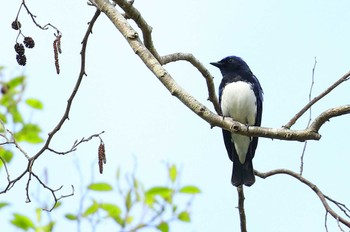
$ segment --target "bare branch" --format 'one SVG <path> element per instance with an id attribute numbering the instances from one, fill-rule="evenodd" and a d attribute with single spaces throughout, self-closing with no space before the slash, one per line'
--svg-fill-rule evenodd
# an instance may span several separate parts
<path id="1" fill-rule="evenodd" d="M 27 159 L 28 160 L 30 159 L 29 155 L 25 152 L 17 142 L 15 139 L 13 132 L 11 132 L 11 131 L 7 129 L 7 131 L 10 135 L 11 133 L 11 136 L 12 140 L 7 142 L 9 143 L 8 144 L 12 143 L 12 145 L 13 143 L 16 147 Z"/>
<path id="2" fill-rule="evenodd" d="M 350 214 L 350 209 L 344 204 L 337 201 L 325 195 L 325 198 L 335 204 L 346 216 L 350 218 L 349 212 Z"/>
<path id="3" fill-rule="evenodd" d="M 7 179 L 9 183 L 10 181 L 10 175 L 7 167 L 6 160 L 1 156 L 0 155 L 0 160 L 1 160 L 4 166 L 6 174 L 7 174 Z"/>
<path id="4" fill-rule="evenodd" d="M 67 105 L 64 113 L 61 119 L 57 125 L 55 127 L 48 135 L 48 137 L 44 145 L 36 155 L 31 158 L 33 160 L 37 159 L 44 151 L 48 149 L 50 143 L 53 137 L 61 128 L 65 121 L 69 119 L 69 114 L 72 104 L 73 101 L 79 88 L 83 78 L 86 75 L 85 70 L 85 66 L 86 48 L 89 36 L 92 32 L 92 30 L 93 26 L 100 14 L 100 10 L 96 10 L 96 11 L 92 19 L 89 24 L 89 25 L 82 42 L 81 59 L 81 68 L 79 76 L 75 86 L 67 102 Z"/>
<path id="5" fill-rule="evenodd" d="M 247 232 L 246 222 L 246 218 L 244 206 L 244 201 L 245 199 L 244 194 L 243 187 L 242 185 L 238 187 L 237 186 L 238 198 L 238 205 L 240 220 L 241 232 Z"/>
<path id="6" fill-rule="evenodd" d="M 213 80 L 214 78 L 202 63 L 191 54 L 189 53 L 176 53 L 168 55 L 162 57 L 161 59 L 163 64 L 167 64 L 171 62 L 181 61 L 182 60 L 187 61 L 193 65 L 202 75 L 205 78 L 208 90 L 208 94 L 209 94 L 208 100 L 211 101 L 217 114 L 222 115 L 220 106 L 219 105 L 218 101 Z"/>
<path id="7" fill-rule="evenodd" d="M 43 209 L 43 210 L 51 212 L 57 204 L 57 203 L 60 199 L 69 197 L 74 195 L 75 190 L 73 185 L 71 185 L 72 189 L 72 191 L 71 193 L 66 195 L 62 195 L 59 197 L 56 196 L 56 192 L 62 189 L 64 187 L 62 186 L 58 187 L 60 188 L 54 189 L 53 189 L 49 187 L 33 172 L 31 174 L 35 177 L 42 186 L 50 191 L 54 199 L 54 203 L 52 207 L 49 209 Z"/>
<path id="8" fill-rule="evenodd" d="M 126 14 L 125 17 L 126 19 L 130 18 L 134 20 L 138 27 L 141 29 L 143 37 L 143 42 L 146 47 L 153 55 L 159 62 L 161 62 L 161 58 L 156 49 L 154 46 L 151 33 L 153 29 L 152 28 L 145 20 L 142 16 L 140 12 L 134 7 L 133 6 L 133 2 L 134 1 L 130 2 L 123 0 L 112 0 L 117 4 L 123 9 Z"/>
<path id="9" fill-rule="evenodd" d="M 313 86 L 314 86 L 314 82 L 315 72 L 317 61 L 315 56 L 314 65 L 312 70 L 311 83 L 309 93 L 308 100 L 309 98 L 309 102 L 311 101 Z M 304 174 L 303 173 L 304 163 L 304 157 L 307 145 L 307 141 L 305 141 L 304 144 L 301 157 L 300 158 L 300 175 Z M 309 119 L 307 124 L 307 128 L 308 128 L 311 122 L 312 118 L 312 111 L 310 106 L 309 111 Z"/>
<path id="10" fill-rule="evenodd" d="M 69 150 L 62 152 L 57 151 L 48 147 L 47 149 L 50 151 L 59 155 L 65 155 L 72 152 L 76 150 L 78 146 L 82 143 L 90 141 L 92 138 L 97 137 L 101 137 L 99 136 L 105 132 L 103 131 L 97 134 L 94 134 L 87 138 L 84 138 L 84 137 L 79 141 L 75 141 L 71 148 Z"/>
<path id="11" fill-rule="evenodd" d="M 339 222 L 350 228 L 350 221 L 346 220 L 342 217 L 337 214 L 328 204 L 327 199 L 326 197 L 318 187 L 314 184 L 299 174 L 290 170 L 286 169 L 277 169 L 263 173 L 260 172 L 255 170 L 255 175 L 259 176 L 259 177 L 264 179 L 271 176 L 278 174 L 285 174 L 293 177 L 306 185 L 313 191 L 314 191 L 321 201 L 325 209 L 335 220 L 339 220 Z"/>
<path id="12" fill-rule="evenodd" d="M 63 198 L 71 196 L 74 194 L 74 188 L 72 185 L 72 193 L 67 195 L 62 195 L 58 198 L 55 193 L 63 187 L 61 187 L 55 190 L 49 187 L 34 173 L 32 169 L 35 161 L 39 157 L 47 150 L 54 151 L 52 152 L 58 153 L 49 148 L 50 143 L 53 137 L 61 128 L 66 120 L 69 119 L 69 114 L 71 107 L 73 101 L 79 88 L 83 78 L 86 74 L 85 73 L 85 60 L 86 48 L 89 36 L 92 32 L 92 28 L 97 19 L 100 14 L 100 10 L 97 10 L 89 24 L 88 28 L 83 39 L 82 45 L 81 56 L 81 70 L 78 79 L 74 88 L 68 100 L 67 106 L 64 113 L 62 117 L 58 123 L 52 131 L 48 134 L 48 138 L 43 146 L 34 156 L 30 157 L 19 145 L 16 141 L 12 132 L 7 130 L 12 136 L 12 140 L 7 139 L 6 135 L 0 135 L 7 140 L 6 144 L 13 144 L 25 155 L 28 160 L 28 164 L 26 170 L 23 171 L 19 176 L 12 180 L 11 179 L 5 163 L 5 161 L 2 157 L 1 160 L 4 164 L 6 171 L 7 175 L 8 183 L 4 190 L 0 191 L 0 194 L 5 193 L 11 189 L 16 183 L 16 182 L 20 180 L 28 173 L 28 178 L 26 186 L 26 195 L 27 197 L 26 202 L 30 202 L 29 189 L 32 176 L 34 176 L 42 186 L 50 191 L 54 197 L 55 203 L 51 209 L 45 209 L 51 211 L 55 206 L 58 201 Z M 83 142 L 89 141 L 94 137 L 99 137 L 103 132 L 99 134 L 93 135 L 86 139 L 83 138 L 80 142 L 73 144 L 72 151 L 76 149 L 77 146 Z M 35 16 L 31 14 L 32 17 L 35 18 Z M 57 46 L 58 51 L 60 46 Z M 69 151 L 65 153 L 69 153 Z M 25 5 L 22 6 L 26 7 Z"/>
<path id="13" fill-rule="evenodd" d="M 317 117 L 315 119 L 311 124 L 309 128 L 309 130 L 316 132 L 316 131 L 318 132 L 322 125 L 330 119 L 334 117 L 343 116 L 341 115 L 349 114 L 350 112 L 350 105 L 343 105 L 345 106 L 340 106 L 332 108 L 327 110 L 322 113 Z"/>
<path id="14" fill-rule="evenodd" d="M 324 91 L 307 104 L 283 127 L 289 129 L 293 125 L 294 125 L 297 120 L 314 104 L 325 96 L 329 93 L 339 85 L 344 82 L 348 80 L 349 80 L 350 76 L 350 71 L 345 74 L 338 80 Z"/>

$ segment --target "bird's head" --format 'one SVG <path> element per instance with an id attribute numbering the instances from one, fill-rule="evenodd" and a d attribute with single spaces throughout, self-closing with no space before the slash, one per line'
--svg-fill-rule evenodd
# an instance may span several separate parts
<path id="1" fill-rule="evenodd" d="M 210 64 L 219 68 L 223 75 L 228 73 L 244 71 L 250 71 L 250 69 L 249 67 L 244 60 L 239 57 L 235 56 L 228 56 L 217 62 L 211 62 Z"/>

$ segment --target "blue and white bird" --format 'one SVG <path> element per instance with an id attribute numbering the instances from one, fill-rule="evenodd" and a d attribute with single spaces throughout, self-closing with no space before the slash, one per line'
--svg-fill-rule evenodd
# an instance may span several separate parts
<path id="1" fill-rule="evenodd" d="M 258 80 L 253 74 L 248 65 L 240 57 L 234 56 L 229 56 L 217 62 L 212 62 L 211 64 L 219 68 L 222 74 L 223 78 L 219 87 L 219 101 L 223 116 L 226 117 L 230 117 L 234 120 L 247 125 L 260 126 L 263 107 L 263 91 Z M 250 137 L 232 133 L 226 130 L 223 130 L 223 136 L 226 149 L 229 157 L 233 164 L 231 183 L 236 187 L 242 185 L 251 186 L 255 181 L 254 171 L 252 162 L 258 142 L 258 137 Z"/>

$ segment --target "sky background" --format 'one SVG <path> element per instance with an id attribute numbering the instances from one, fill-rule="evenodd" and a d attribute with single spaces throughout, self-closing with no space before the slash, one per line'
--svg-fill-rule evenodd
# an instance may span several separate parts
<path id="1" fill-rule="evenodd" d="M 68 150 L 75 140 L 106 130 L 102 137 L 105 142 L 108 162 L 103 175 L 99 175 L 96 163 L 97 139 L 81 145 L 76 152 L 65 156 L 58 156 L 47 152 L 34 164 L 35 173 L 43 173 L 46 168 L 49 174 L 49 183 L 52 187 L 64 185 L 62 194 L 69 193 L 71 183 L 78 189 L 92 180 L 113 182 L 118 166 L 125 172 L 131 171 L 136 157 L 138 175 L 148 187 L 165 183 L 165 162 L 177 163 L 181 168 L 182 183 L 197 185 L 203 192 L 197 196 L 192 207 L 192 224 L 175 223 L 170 231 L 239 231 L 239 219 L 237 207 L 237 192 L 230 182 L 232 165 L 229 160 L 223 142 L 220 128 L 212 128 L 168 92 L 133 52 L 127 43 L 105 16 L 101 15 L 94 28 L 88 44 L 86 74 L 70 112 L 70 118 L 53 139 L 51 147 L 58 150 Z M 237 55 L 244 59 L 258 78 L 264 90 L 264 106 L 262 126 L 278 128 L 287 123 L 307 102 L 315 56 L 317 60 L 313 96 L 317 95 L 350 69 L 349 1 L 248 1 L 150 0 L 144 1 L 136 0 L 135 5 L 153 28 L 153 41 L 161 56 L 179 51 L 193 53 L 210 71 L 218 88 L 222 76 L 218 69 L 208 64 L 229 55 Z M 80 43 L 95 9 L 82 1 L 27 1 L 27 5 L 40 23 L 45 24 L 49 22 L 59 28 L 62 33 L 62 53 L 60 57 L 61 75 L 56 75 L 53 58 L 52 44 L 54 30 L 42 31 L 35 27 L 24 9 L 19 17 L 24 34 L 34 38 L 36 45 L 34 49 L 26 50 L 27 64 L 24 68 L 16 64 L 14 47 L 17 34 L 11 27 L 21 1 L 6 1 L 6 8 L 0 17 L 0 64 L 6 67 L 7 77 L 23 73 L 28 76 L 26 96 L 41 99 L 44 104 L 44 112 L 27 111 L 26 119 L 41 124 L 44 139 L 61 117 L 80 70 Z M 324 223 L 325 211 L 318 197 L 306 186 L 285 174 L 263 180 L 258 178 L 253 186 L 245 189 L 245 207 L 249 231 L 325 231 Z M 315 184 L 327 195 L 350 206 L 349 166 L 350 162 L 348 139 L 349 116 L 332 119 L 321 128 L 322 140 L 308 142 L 305 159 L 304 176 Z M 262 172 L 284 167 L 299 172 L 303 143 L 273 140 L 261 138 L 254 159 L 254 168 Z M 212 106 L 208 100 L 204 77 L 186 62 L 177 62 L 164 66 L 177 82 L 200 101 L 213 110 Z M 25 203 L 25 181 L 21 180 L 9 193 L 0 195 L 0 201 L 10 201 L 13 207 L 0 211 L 0 225 L 8 231 L 15 231 L 8 223 L 13 212 L 32 213 L 40 204 L 34 200 L 30 205 Z M 311 109 L 313 117 L 331 107 L 349 104 L 349 83 L 345 82 Z M 53 218 L 59 220 L 62 213 L 77 211 L 80 195 L 78 190 L 74 196 L 63 200 L 63 207 L 52 214 Z M 11 176 L 15 177 L 26 165 L 25 158 L 18 154 L 10 166 Z M 60 220 L 55 231 L 75 231 L 76 224 Z M 305 129 L 308 120 L 307 113 L 292 129 Z M 328 216 L 328 231 L 339 231 L 336 221 Z M 31 191 L 34 196 L 39 190 L 45 199 L 50 199 L 34 182 Z M 35 154 L 40 147 L 24 144 L 24 148 L 31 154 Z M 77 163 L 82 171 L 83 180 L 78 176 Z M 99 229 L 111 228 L 108 223 Z M 95 198 L 103 200 L 102 195 Z M 1 177 L 2 184 L 6 178 Z"/>

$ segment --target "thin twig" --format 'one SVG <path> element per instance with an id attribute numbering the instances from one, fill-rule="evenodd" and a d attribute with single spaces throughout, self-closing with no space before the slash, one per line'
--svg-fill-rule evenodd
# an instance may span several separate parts
<path id="1" fill-rule="evenodd" d="M 333 218 L 349 228 L 350 228 L 350 221 L 349 221 L 342 217 L 337 214 L 329 205 L 325 196 L 321 190 L 314 184 L 310 181 L 304 177 L 297 173 L 287 169 L 276 169 L 263 173 L 255 170 L 255 175 L 260 177 L 264 179 L 271 176 L 279 174 L 285 174 L 293 177 L 306 185 L 313 191 L 314 191 L 319 198 L 325 209 Z"/>
<path id="2" fill-rule="evenodd" d="M 315 56 L 314 65 L 312 71 L 311 85 L 310 86 L 309 94 L 308 98 L 309 102 L 311 102 L 312 92 L 314 84 L 315 70 L 317 62 L 316 58 Z M 301 157 L 300 158 L 300 163 L 301 161 L 300 168 L 300 175 L 304 174 L 303 173 L 304 163 L 304 157 L 308 141 L 305 141 L 304 144 Z M 306 129 L 307 128 L 308 128 L 311 122 L 312 118 L 312 109 L 310 105 L 309 112 L 309 118 Z"/>
<path id="3" fill-rule="evenodd" d="M 27 198 L 26 201 L 30 203 L 29 189 L 32 175 L 36 178 L 43 187 L 49 189 L 54 197 L 55 203 L 52 208 L 46 210 L 50 211 L 54 208 L 58 200 L 63 199 L 61 198 L 72 196 L 74 193 L 74 186 L 72 186 L 72 193 L 67 195 L 63 195 L 59 197 L 56 196 L 56 191 L 60 190 L 60 188 L 55 190 L 47 186 L 32 170 L 35 161 L 39 157 L 47 150 L 54 151 L 49 148 L 50 143 L 55 134 L 60 130 L 64 123 L 69 117 L 69 113 L 74 99 L 79 88 L 83 78 L 86 74 L 85 73 L 85 66 L 86 48 L 89 36 L 92 32 L 93 26 L 97 19 L 100 14 L 100 10 L 97 10 L 89 24 L 89 25 L 82 42 L 81 59 L 81 70 L 75 86 L 68 100 L 66 108 L 64 113 L 62 117 L 58 123 L 51 132 L 50 132 L 46 141 L 42 148 L 33 156 L 31 157 L 20 147 L 14 138 L 12 131 L 8 131 L 12 136 L 12 141 L 9 142 L 12 143 L 25 155 L 28 160 L 28 164 L 26 169 L 18 176 L 14 179 L 10 180 L 8 171 L 7 170 L 8 179 L 8 183 L 4 190 L 0 191 L 0 194 L 5 193 L 11 189 L 16 183 L 16 182 L 20 180 L 28 173 L 28 178 L 26 186 L 26 194 Z M 78 144 L 82 143 L 96 136 L 94 134 L 87 139 L 82 139 Z M 35 16 L 30 13 L 30 14 L 34 21 Z M 28 10 L 26 6 L 27 5 L 22 5 Z M 76 145 L 73 149 L 75 149 L 77 145 Z M 6 138 L 5 136 L 2 137 Z M 0 160 L 4 161 L 3 159 Z"/>
<path id="4" fill-rule="evenodd" d="M 99 136 L 105 132 L 103 131 L 97 134 L 94 134 L 87 138 L 85 138 L 83 137 L 80 141 L 76 140 L 70 149 L 66 151 L 62 152 L 57 151 L 48 147 L 47 149 L 50 151 L 59 155 L 65 155 L 72 152 L 76 151 L 77 147 L 82 143 L 90 141 L 92 138 L 97 137 L 101 137 Z"/>
<path id="5" fill-rule="evenodd" d="M 316 97 L 302 108 L 284 127 L 285 128 L 290 129 L 292 125 L 294 125 L 297 120 L 314 104 L 325 96 L 329 93 L 339 85 L 344 82 L 350 79 L 350 71 L 346 73 L 339 79 L 333 84 Z"/>

